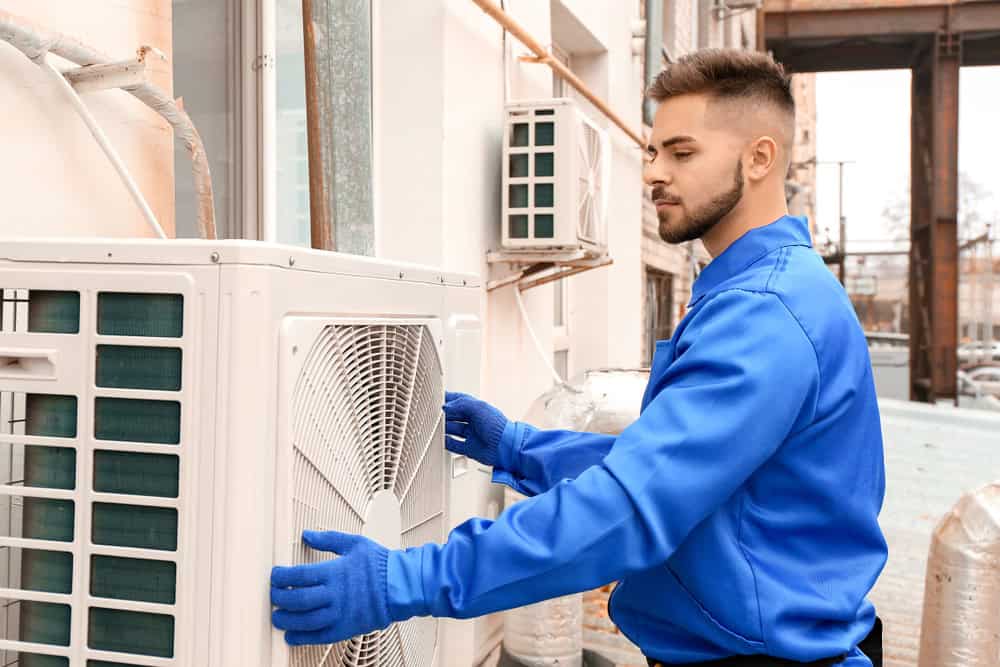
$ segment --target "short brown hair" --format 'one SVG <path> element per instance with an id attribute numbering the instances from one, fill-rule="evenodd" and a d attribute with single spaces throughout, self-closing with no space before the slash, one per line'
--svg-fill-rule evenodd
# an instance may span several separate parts
<path id="1" fill-rule="evenodd" d="M 714 99 L 768 103 L 790 114 L 794 120 L 795 104 L 791 89 L 791 80 L 783 66 L 766 53 L 734 49 L 702 49 L 684 56 L 675 63 L 669 64 L 655 79 L 646 92 L 647 96 L 658 103 L 685 94 L 705 94 Z"/>

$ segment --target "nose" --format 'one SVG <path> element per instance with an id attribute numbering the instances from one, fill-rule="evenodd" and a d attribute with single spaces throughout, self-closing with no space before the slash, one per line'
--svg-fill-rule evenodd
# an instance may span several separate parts
<path id="1" fill-rule="evenodd" d="M 651 187 L 659 184 L 668 185 L 672 182 L 672 178 L 664 164 L 665 161 L 658 157 L 655 159 L 645 159 L 643 166 L 643 180 L 646 185 Z"/>

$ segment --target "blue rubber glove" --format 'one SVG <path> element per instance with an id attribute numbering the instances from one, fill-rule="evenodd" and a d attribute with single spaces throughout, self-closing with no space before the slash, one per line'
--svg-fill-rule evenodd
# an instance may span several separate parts
<path id="1" fill-rule="evenodd" d="M 455 392 L 446 392 L 446 402 L 444 406 L 446 421 L 446 449 L 454 453 L 467 456 L 485 465 L 496 466 L 501 462 L 500 449 L 504 432 L 510 422 L 498 409 L 483 401 L 467 394 Z"/>
<path id="2" fill-rule="evenodd" d="M 290 645 L 327 644 L 386 628 L 393 622 L 386 597 L 388 549 L 362 536 L 330 531 L 303 531 L 303 541 L 314 549 L 340 554 L 339 558 L 317 563 L 287 567 L 275 566 L 271 574 L 271 603 L 279 608 L 272 613 L 273 626 L 286 631 L 285 640 Z"/>

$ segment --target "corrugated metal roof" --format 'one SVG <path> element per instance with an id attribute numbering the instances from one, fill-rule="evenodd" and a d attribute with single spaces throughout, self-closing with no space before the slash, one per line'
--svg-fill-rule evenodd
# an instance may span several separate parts
<path id="1" fill-rule="evenodd" d="M 880 521 L 889 543 L 889 561 L 871 596 L 885 623 L 885 667 L 914 667 L 917 663 L 926 564 L 932 531 L 939 520 L 965 492 L 1000 478 L 1000 471 L 995 463 L 1000 452 L 1000 414 L 883 399 L 880 403 L 884 436 L 887 479 L 886 499 Z"/>

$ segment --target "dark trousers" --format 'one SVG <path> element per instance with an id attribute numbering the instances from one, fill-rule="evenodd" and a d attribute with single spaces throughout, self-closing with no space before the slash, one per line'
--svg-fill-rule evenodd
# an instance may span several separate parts
<path id="1" fill-rule="evenodd" d="M 742 655 L 723 659 L 703 662 L 681 664 L 661 662 L 651 658 L 646 658 L 650 667 L 830 667 L 840 664 L 847 656 L 843 655 L 806 663 L 762 655 Z M 857 646 L 871 661 L 874 667 L 882 667 L 882 624 L 880 619 L 876 618 L 875 624 L 867 637 Z"/>

